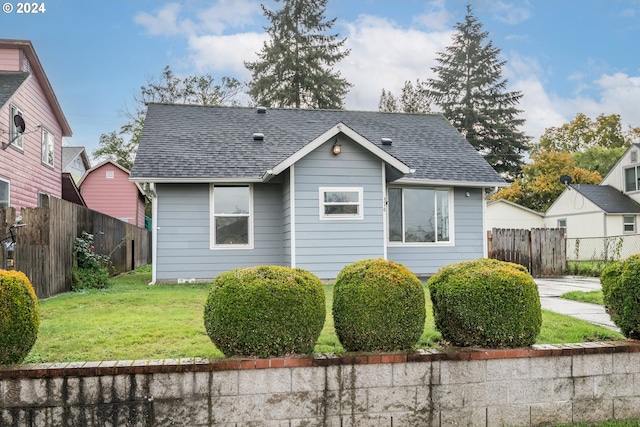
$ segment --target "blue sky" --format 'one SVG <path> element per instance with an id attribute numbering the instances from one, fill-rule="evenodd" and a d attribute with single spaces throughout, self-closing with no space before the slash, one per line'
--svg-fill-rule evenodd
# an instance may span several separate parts
<path id="1" fill-rule="evenodd" d="M 177 2 L 153 0 L 44 0 L 45 12 L 37 14 L 17 14 L 17 1 L 0 0 L 13 6 L 13 13 L 0 13 L 0 38 L 31 40 L 74 133 L 64 144 L 86 146 L 89 153 L 97 147 L 100 134 L 116 130 L 126 121 L 121 112 L 134 107 L 133 97 L 149 79 L 159 76 L 167 64 L 179 75 L 211 73 L 215 77 L 232 76 L 244 81 L 251 79 L 242 62 L 253 60 L 265 39 L 264 26 L 268 25 L 261 13 L 260 0 L 221 0 Z M 546 128 L 568 122 L 579 112 L 594 118 L 601 114 L 620 114 L 625 125 L 640 126 L 640 0 L 530 0 L 471 0 L 470 4 L 506 63 L 502 73 L 509 81 L 508 90 L 518 90 L 524 94 L 519 106 L 527 123 L 522 129 L 536 140 Z M 430 78 L 437 54 L 450 44 L 454 23 L 463 21 L 467 2 L 459 0 L 328 0 L 327 18 L 337 18 L 334 29 L 346 38 L 351 54 L 335 67 L 354 85 L 345 100 L 346 108 L 356 110 L 376 110 L 382 88 L 398 93 L 405 81 Z M 264 3 L 272 10 L 277 4 L 270 0 Z"/>

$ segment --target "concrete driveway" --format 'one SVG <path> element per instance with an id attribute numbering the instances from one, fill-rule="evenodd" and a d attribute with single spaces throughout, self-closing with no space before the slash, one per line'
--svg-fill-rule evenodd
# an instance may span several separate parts
<path id="1" fill-rule="evenodd" d="M 564 293 L 572 291 L 579 291 L 588 292 L 594 290 L 601 290 L 601 285 L 599 279 L 595 278 L 572 276 L 565 276 L 554 278 L 539 278 L 535 280 L 538 286 L 542 308 L 551 311 L 571 316 L 617 331 L 620 331 L 611 320 L 604 307 L 596 304 L 586 303 L 568 300 L 559 297 Z"/>

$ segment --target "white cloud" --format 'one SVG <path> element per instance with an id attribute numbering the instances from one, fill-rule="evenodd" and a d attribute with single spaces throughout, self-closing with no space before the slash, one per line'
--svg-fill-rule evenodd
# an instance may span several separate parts
<path id="1" fill-rule="evenodd" d="M 140 12 L 134 18 L 134 22 L 144 27 L 150 35 L 163 35 L 167 36 L 180 35 L 186 36 L 198 34 L 211 34 L 220 35 L 230 28 L 236 28 L 255 23 L 255 16 L 261 16 L 260 3 L 250 0 L 219 0 L 211 6 L 206 8 L 193 8 L 193 4 L 187 3 L 183 4 L 190 10 L 185 11 L 180 3 L 169 3 L 152 13 Z M 182 13 L 194 15 L 194 20 L 187 18 L 181 19 Z"/>
<path id="2" fill-rule="evenodd" d="M 424 27 L 428 30 L 441 31 L 448 31 L 451 29 L 454 16 L 445 9 L 445 0 L 434 0 L 427 5 L 425 14 L 414 16 L 413 23 Z"/>
<path id="3" fill-rule="evenodd" d="M 435 52 L 442 51 L 450 41 L 450 32 L 437 32 L 429 33 L 412 29 L 401 28 L 387 19 L 370 16 L 360 16 L 357 21 L 347 25 L 347 46 L 351 51 L 349 56 L 341 61 L 336 67 L 346 79 L 354 85 L 345 99 L 345 104 L 348 109 L 367 110 L 377 110 L 379 98 L 383 88 L 398 94 L 405 81 L 414 81 L 418 78 L 424 80 L 432 75 L 431 69 L 435 64 Z"/>
<path id="4" fill-rule="evenodd" d="M 178 17 L 181 11 L 181 5 L 177 3 L 168 3 L 153 14 L 144 12 L 138 13 L 134 18 L 134 22 L 144 27 L 149 34 L 154 35 L 161 35 L 170 36 L 184 33 L 191 25 L 189 20 L 179 22 Z"/>
<path id="5" fill-rule="evenodd" d="M 189 57 L 198 72 L 214 72 L 238 78 L 244 82 L 250 77 L 250 73 L 244 66 L 244 61 L 252 61 L 256 59 L 256 52 L 260 51 L 267 34 L 249 32 L 221 36 L 213 35 L 196 37 L 191 37 L 188 44 L 190 52 Z"/>

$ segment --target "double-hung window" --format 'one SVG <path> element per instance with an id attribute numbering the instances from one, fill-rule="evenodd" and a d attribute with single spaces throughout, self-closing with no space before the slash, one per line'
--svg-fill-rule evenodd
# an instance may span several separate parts
<path id="1" fill-rule="evenodd" d="M 14 118 L 17 115 L 21 117 L 23 116 L 22 111 L 15 106 L 11 105 L 10 110 L 10 142 L 11 140 L 13 145 L 23 150 L 24 146 L 23 134 L 24 128 L 19 131 L 15 123 Z"/>
<path id="2" fill-rule="evenodd" d="M 624 233 L 635 233 L 636 231 L 636 217 L 634 216 L 623 216 L 623 229 Z"/>
<path id="3" fill-rule="evenodd" d="M 252 246 L 252 188 L 249 186 L 234 186 L 212 185 L 211 190 L 211 209 L 212 215 L 211 219 L 212 243 L 212 248 L 246 248 Z"/>
<path id="4" fill-rule="evenodd" d="M 416 244 L 431 243 L 441 243 L 450 242 L 451 219 L 450 214 L 450 191 L 446 189 L 418 188 L 388 188 L 388 222 L 389 242 L 394 243 Z"/>
<path id="5" fill-rule="evenodd" d="M 363 219 L 363 189 L 360 187 L 349 188 L 335 187 L 321 187 L 319 192 L 320 200 L 320 219 L 329 220 L 334 219 L 338 220 L 359 219 Z"/>
<path id="6" fill-rule="evenodd" d="M 640 166 L 634 166 L 624 170 L 625 182 L 625 192 L 631 192 L 640 190 Z"/>
<path id="7" fill-rule="evenodd" d="M 10 182 L 3 179 L 0 179 L 0 208 L 5 208 L 9 207 L 10 195 Z"/>
<path id="8" fill-rule="evenodd" d="M 42 134 L 42 162 L 50 166 L 54 167 L 54 139 L 53 134 L 43 129 Z"/>

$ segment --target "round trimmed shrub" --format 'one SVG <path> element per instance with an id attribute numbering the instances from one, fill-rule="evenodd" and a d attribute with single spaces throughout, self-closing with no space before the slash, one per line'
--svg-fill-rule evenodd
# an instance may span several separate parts
<path id="1" fill-rule="evenodd" d="M 319 278 L 307 271 L 278 266 L 259 266 L 239 269 L 222 273 L 215 278 L 204 309 L 204 323 L 208 335 L 217 348 L 227 356 L 257 356 L 261 357 L 278 356 L 296 353 L 311 353 L 324 325 L 326 311 L 324 289 Z"/>
<path id="2" fill-rule="evenodd" d="M 36 341 L 40 322 L 38 300 L 30 281 L 24 273 L 17 271 L 10 271 L 0 270 L 0 364 L 14 364 L 21 363 L 28 354 Z"/>
<path id="3" fill-rule="evenodd" d="M 492 348 L 519 347 L 533 344 L 540 331 L 542 320 L 540 300 L 536 283 L 524 267 L 520 265 L 491 259 L 479 259 L 445 266 L 428 281 L 436 329 L 442 334 L 443 339 L 455 346 L 476 346 Z"/>
<path id="4" fill-rule="evenodd" d="M 337 277 L 334 290 L 332 311 L 336 333 L 342 346 L 348 351 L 390 351 L 411 349 L 418 341 L 424 329 L 425 319 L 425 292 L 421 281 L 408 269 L 402 265 L 382 259 L 359 261 L 344 267 Z"/>
<path id="5" fill-rule="evenodd" d="M 604 269 L 600 278 L 602 286 L 603 298 L 605 307 L 613 322 L 618 326 L 625 337 L 632 339 L 640 339 L 640 254 L 636 254 L 623 261 L 616 262 L 608 266 Z"/>

